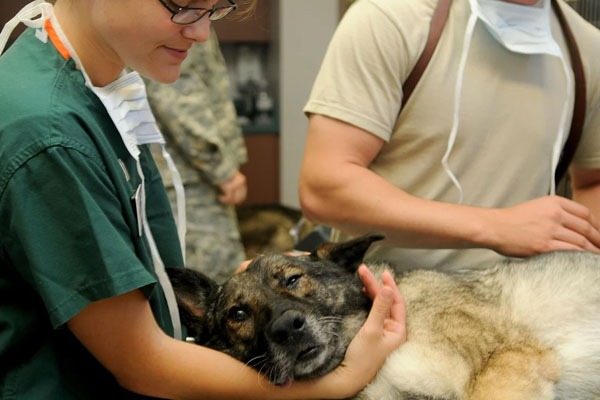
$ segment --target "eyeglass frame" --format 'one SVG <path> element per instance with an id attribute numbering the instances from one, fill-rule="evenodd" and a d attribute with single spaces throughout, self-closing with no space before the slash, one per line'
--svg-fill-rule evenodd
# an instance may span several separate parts
<path id="1" fill-rule="evenodd" d="M 233 11 L 237 8 L 237 4 L 232 0 L 227 0 L 230 5 L 224 6 L 218 6 L 214 5 L 210 8 L 194 7 L 184 7 L 180 6 L 176 3 L 171 0 L 159 0 L 160 3 L 172 14 L 171 19 L 172 22 L 179 25 L 189 25 L 194 23 L 198 21 L 208 14 L 208 18 L 212 21 L 215 21 L 223 18 Z M 178 22 L 174 20 L 181 12 L 190 11 L 197 11 L 200 10 L 205 11 L 200 14 L 198 18 L 192 21 L 188 22 Z M 210 17 L 217 11 L 223 9 L 230 9 L 230 10 L 215 20 Z M 172 8 L 174 6 L 177 8 Z"/>

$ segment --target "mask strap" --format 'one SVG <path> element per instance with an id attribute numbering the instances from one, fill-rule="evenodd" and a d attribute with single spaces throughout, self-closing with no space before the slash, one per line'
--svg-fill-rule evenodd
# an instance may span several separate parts
<path id="1" fill-rule="evenodd" d="M 184 260 L 186 255 L 186 246 L 185 238 L 187 229 L 186 222 L 186 209 L 185 192 L 181 176 L 171 156 L 168 152 L 164 143 L 161 144 L 163 158 L 166 160 L 168 168 L 171 174 L 172 181 L 176 194 L 176 200 L 177 228 Z"/>
<path id="2" fill-rule="evenodd" d="M 573 89 L 574 84 L 573 79 L 570 73 L 570 67 L 567 62 L 566 57 L 562 56 L 560 58 L 566 79 L 567 91 L 561 116 L 558 134 L 554 143 L 551 162 L 551 171 L 556 171 L 564 147 L 563 142 L 565 137 L 567 122 L 569 107 L 569 99 L 574 98 Z M 556 180 L 553 172 L 550 181 L 550 195 L 556 195 Z"/>
<path id="3" fill-rule="evenodd" d="M 165 270 L 164 264 L 159 253 L 158 248 L 152 234 L 147 217 L 146 209 L 145 180 L 143 172 L 139 160 L 136 160 L 137 171 L 141 179 L 141 203 L 138 212 L 141 213 L 143 230 L 150 248 L 154 269 L 165 296 L 174 331 L 174 338 L 182 340 L 182 332 L 181 323 L 179 315 L 179 311 L 174 291 L 171 283 Z"/>
<path id="4" fill-rule="evenodd" d="M 25 6 L 12 18 L 5 24 L 0 35 L 0 54 L 2 54 L 10 36 L 19 23 L 22 23 L 29 27 L 40 30 L 35 34 L 45 43 L 47 39 L 47 34 L 42 30 L 43 24 L 47 17 L 52 6 L 51 4 L 45 2 L 45 0 L 35 0 Z M 40 16 L 34 20 L 33 18 L 37 16 Z"/>
<path id="5" fill-rule="evenodd" d="M 455 143 L 457 137 L 460 118 L 460 101 L 462 93 L 463 83 L 466 66 L 466 64 L 475 26 L 478 18 L 476 14 L 472 12 L 467 25 L 464 38 L 464 43 L 458 70 L 454 96 L 453 126 L 448 139 L 447 148 L 441 162 L 446 173 L 458 191 L 459 195 L 458 200 L 458 204 L 462 204 L 464 196 L 463 189 L 459 181 L 449 166 L 449 158 Z"/>

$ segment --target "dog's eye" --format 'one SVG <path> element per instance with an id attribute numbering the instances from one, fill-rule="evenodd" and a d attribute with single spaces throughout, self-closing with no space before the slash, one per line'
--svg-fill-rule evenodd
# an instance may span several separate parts
<path id="1" fill-rule="evenodd" d="M 228 319 L 238 322 L 242 322 L 247 320 L 250 316 L 249 317 L 249 313 L 245 308 L 241 307 L 233 307 L 229 310 L 228 315 Z"/>
<path id="2" fill-rule="evenodd" d="M 300 274 L 296 274 L 286 278 L 285 283 L 286 288 L 291 289 L 292 289 L 297 286 L 299 279 L 300 281 L 301 276 Z"/>

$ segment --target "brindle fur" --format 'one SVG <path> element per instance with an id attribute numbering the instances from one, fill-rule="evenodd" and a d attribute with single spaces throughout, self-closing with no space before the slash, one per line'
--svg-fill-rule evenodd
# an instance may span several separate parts
<path id="1" fill-rule="evenodd" d="M 600 257 L 591 254 L 578 252 L 556 252 L 521 260 L 506 261 L 482 270 L 467 270 L 449 274 L 419 269 L 396 277 L 407 304 L 408 341 L 390 356 L 374 381 L 357 395 L 356 399 L 436 399 L 485 400 L 600 399 Z M 384 236 L 373 234 L 340 244 L 327 244 L 308 256 L 296 257 L 278 254 L 257 257 L 245 272 L 235 275 L 220 287 L 191 269 L 169 269 L 177 295 L 183 320 L 198 343 L 223 351 L 265 373 L 274 384 L 284 384 L 290 380 L 319 376 L 336 367 L 342 359 L 346 348 L 366 317 L 370 303 L 361 292 L 361 284 L 355 272 L 370 244 Z M 371 268 L 379 273 L 390 266 L 375 263 Z"/>

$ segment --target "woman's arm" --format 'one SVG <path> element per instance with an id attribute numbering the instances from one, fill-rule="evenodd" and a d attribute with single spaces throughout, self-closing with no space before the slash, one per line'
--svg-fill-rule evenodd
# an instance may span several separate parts
<path id="1" fill-rule="evenodd" d="M 166 335 L 156 323 L 146 298 L 139 290 L 93 303 L 87 307 L 68 323 L 68 327 L 83 344 L 115 377 L 122 386 L 134 392 L 156 397 L 177 399 L 274 399 L 346 398 L 357 392 L 373 378 L 389 353 L 400 345 L 406 338 L 404 320 L 404 303 L 390 276 L 383 278 L 384 287 L 380 288 L 372 275 L 362 267 L 361 273 L 369 294 L 376 297 L 369 318 L 351 344 L 341 365 L 329 374 L 316 380 L 295 382 L 290 386 L 284 388 L 273 386 L 253 369 L 226 355 L 208 348 L 175 340 Z"/>

